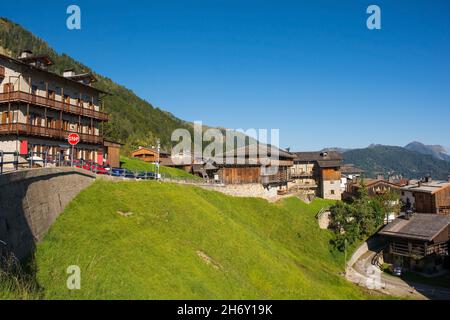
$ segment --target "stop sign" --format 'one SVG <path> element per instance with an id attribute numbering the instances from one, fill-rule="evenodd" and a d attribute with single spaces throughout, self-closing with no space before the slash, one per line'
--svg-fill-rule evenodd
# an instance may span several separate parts
<path id="1" fill-rule="evenodd" d="M 69 144 L 73 145 L 77 145 L 80 141 L 80 136 L 76 133 L 71 133 L 70 135 L 69 133 L 68 140 Z"/>

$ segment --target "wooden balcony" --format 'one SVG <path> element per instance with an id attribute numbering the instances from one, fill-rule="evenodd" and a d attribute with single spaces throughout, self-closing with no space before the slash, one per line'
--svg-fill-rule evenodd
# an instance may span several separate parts
<path id="1" fill-rule="evenodd" d="M 64 130 L 31 125 L 20 123 L 12 123 L 10 124 L 4 124 L 0 125 L 0 135 L 13 134 L 18 134 L 22 135 L 35 136 L 41 138 L 47 138 L 61 140 L 67 140 L 68 135 L 73 132 Z M 82 133 L 78 133 L 80 137 L 81 142 L 93 144 L 103 144 L 103 137 L 95 135 Z"/>
<path id="2" fill-rule="evenodd" d="M 403 256 L 418 258 L 422 258 L 429 255 L 434 254 L 444 256 L 448 256 L 448 243 L 430 244 L 425 243 L 421 244 L 416 243 L 396 242 L 392 242 L 390 245 L 390 253 Z"/>
<path id="3" fill-rule="evenodd" d="M 34 105 L 51 108 L 52 109 L 86 117 L 93 118 L 102 121 L 108 121 L 110 116 L 106 113 L 85 108 L 84 107 L 48 98 L 20 91 L 14 91 L 12 92 L 0 93 L 0 103 L 11 102 L 21 102 L 28 103 Z"/>
<path id="4" fill-rule="evenodd" d="M 313 177 L 313 173 L 312 172 L 304 171 L 291 170 L 291 177 L 294 178 L 298 179 L 307 178 L 311 178 Z"/>

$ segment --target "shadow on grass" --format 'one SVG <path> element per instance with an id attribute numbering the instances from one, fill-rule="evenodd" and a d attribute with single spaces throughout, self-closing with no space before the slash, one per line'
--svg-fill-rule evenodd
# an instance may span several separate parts
<path id="1" fill-rule="evenodd" d="M 9 255 L 1 258 L 0 261 L 0 300 L 35 300 L 43 298 L 43 290 L 39 285 L 36 278 L 36 274 L 37 268 L 33 254 L 22 262 L 21 262 L 13 255 Z"/>

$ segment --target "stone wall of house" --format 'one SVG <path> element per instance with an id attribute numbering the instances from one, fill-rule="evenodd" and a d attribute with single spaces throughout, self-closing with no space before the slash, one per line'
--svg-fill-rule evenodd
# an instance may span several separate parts
<path id="1" fill-rule="evenodd" d="M 322 197 L 325 199 L 340 200 L 342 199 L 342 192 L 340 186 L 340 180 L 334 180 L 326 181 L 328 180 L 324 181 L 323 182 L 322 189 L 323 193 Z"/>
<path id="2" fill-rule="evenodd" d="M 35 243 L 41 240 L 51 225 L 72 199 L 82 190 L 90 185 L 95 180 L 95 175 L 85 170 L 73 168 L 42 168 L 11 172 L 0 176 L 0 255 L 13 254 L 20 259 L 27 257 L 34 249 Z"/>
<path id="3" fill-rule="evenodd" d="M 264 188 L 261 184 L 239 184 L 233 185 L 202 185 L 205 189 L 217 191 L 229 195 L 239 197 L 256 197 L 263 198 L 270 201 L 276 201 L 281 197 L 277 195 L 277 188 L 271 188 L 268 190 Z"/>
<path id="4" fill-rule="evenodd" d="M 8 136 L 9 137 L 3 137 L 0 141 L 0 151 L 7 152 L 12 152 L 19 151 L 19 147 L 20 143 L 18 140 Z M 9 162 L 14 160 L 14 155 L 4 155 L 3 161 L 5 162 Z M 14 167 L 13 164 L 5 164 L 4 166 L 4 170 L 11 169 Z"/>

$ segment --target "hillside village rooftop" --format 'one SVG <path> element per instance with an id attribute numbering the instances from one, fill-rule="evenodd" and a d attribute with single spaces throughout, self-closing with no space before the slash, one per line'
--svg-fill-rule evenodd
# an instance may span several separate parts
<path id="1" fill-rule="evenodd" d="M 434 193 L 439 191 L 444 188 L 446 188 L 450 186 L 450 182 L 448 181 L 439 181 L 423 182 L 419 182 L 402 187 L 403 192 L 404 191 L 414 191 L 428 193 Z"/>
<path id="2" fill-rule="evenodd" d="M 405 239 L 418 240 L 431 241 L 445 229 L 450 223 L 450 216 L 437 215 L 433 214 L 422 214 L 416 213 L 410 219 L 402 218 L 398 218 L 389 224 L 380 231 L 380 235 L 400 237 Z"/>

